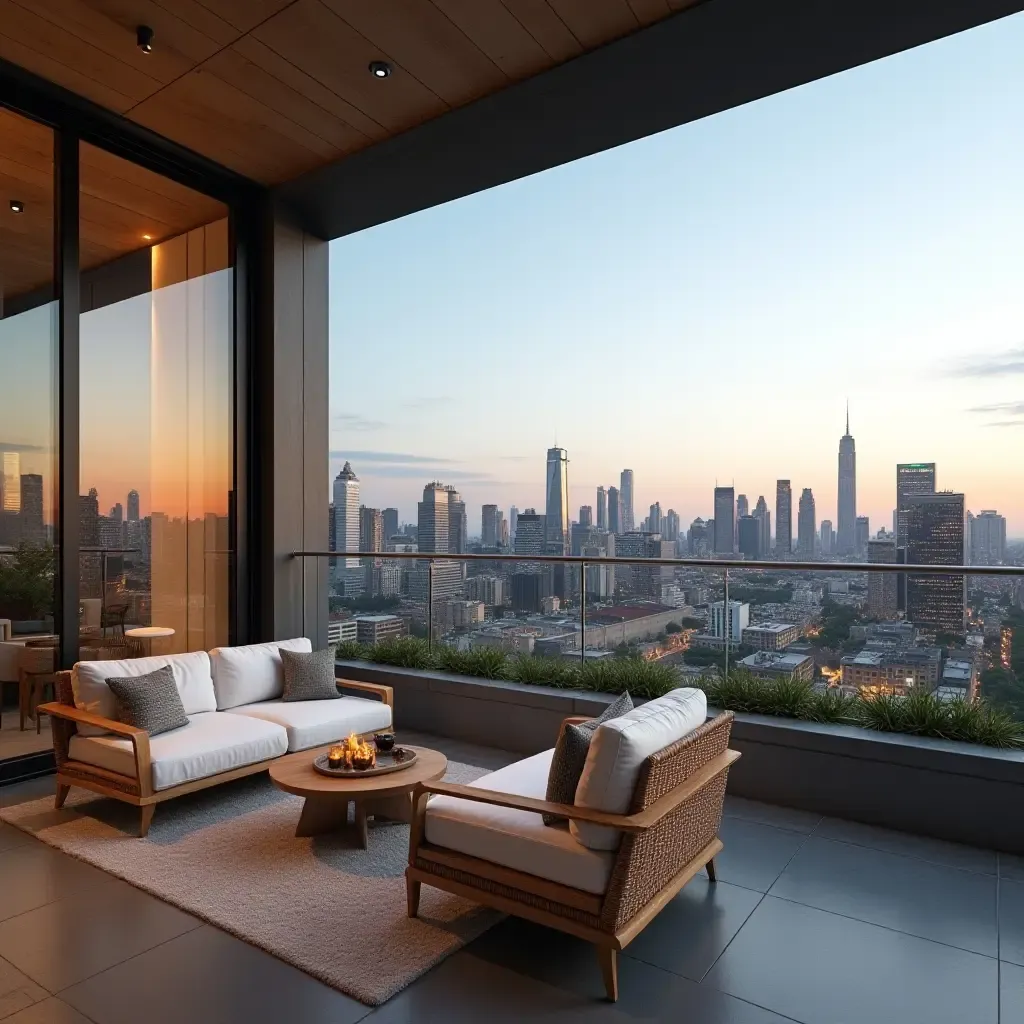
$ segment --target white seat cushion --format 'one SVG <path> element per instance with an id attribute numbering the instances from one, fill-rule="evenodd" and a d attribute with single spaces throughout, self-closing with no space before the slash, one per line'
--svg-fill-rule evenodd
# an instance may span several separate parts
<path id="1" fill-rule="evenodd" d="M 595 731 L 575 797 L 575 805 L 616 813 L 628 812 L 643 762 L 651 755 L 680 740 L 705 722 L 707 717 L 707 700 L 703 691 L 693 688 L 679 688 L 638 707 L 624 715 L 601 724 Z M 615 850 L 619 844 L 622 834 L 616 829 L 580 822 L 571 822 L 570 830 L 581 843 L 592 849 Z"/>
<path id="2" fill-rule="evenodd" d="M 190 716 L 188 726 L 150 737 L 153 790 L 160 790 L 280 756 L 287 752 L 287 735 L 284 729 L 270 722 L 215 712 L 208 712 Z M 135 764 L 131 739 L 108 735 L 93 737 L 73 735 L 69 747 L 69 758 L 129 776 L 135 777 Z"/>
<path id="3" fill-rule="evenodd" d="M 105 681 L 112 677 L 138 677 L 165 666 L 170 666 L 186 715 L 193 715 L 215 711 L 217 707 L 209 657 L 205 651 L 189 653 L 129 659 L 118 661 L 81 661 L 74 666 L 72 674 L 72 686 L 77 707 L 113 720 L 118 719 L 116 698 Z M 97 727 L 79 725 L 77 731 L 80 736 L 105 736 L 106 731 Z"/>
<path id="4" fill-rule="evenodd" d="M 298 638 L 289 640 L 237 647 L 220 647 L 209 652 L 217 710 L 224 710 L 247 704 L 273 700 L 282 696 L 284 688 L 284 676 L 280 653 L 281 649 L 299 652 L 310 652 L 313 646 L 308 638 Z"/>
<path id="5" fill-rule="evenodd" d="M 304 750 L 334 742 L 354 733 L 358 734 L 390 729 L 392 724 L 391 708 L 380 701 L 346 696 L 336 699 L 286 702 L 277 700 L 235 707 L 225 711 L 225 715 L 242 716 L 274 723 L 284 728 L 288 734 L 288 751 Z"/>
<path id="6" fill-rule="evenodd" d="M 581 844 L 564 828 L 544 825 L 540 814 L 444 796 L 430 798 L 426 809 L 425 834 L 427 842 L 590 893 L 603 894 L 607 887 L 614 861 L 614 854 L 589 849 Z M 470 786 L 544 800 L 553 750 L 549 750 L 508 766 L 474 781 Z"/>

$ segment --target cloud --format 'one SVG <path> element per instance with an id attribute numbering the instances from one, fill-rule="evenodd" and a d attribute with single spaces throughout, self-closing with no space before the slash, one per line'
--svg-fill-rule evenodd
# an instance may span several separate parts
<path id="1" fill-rule="evenodd" d="M 372 432 L 386 428 L 387 424 L 382 421 L 370 419 L 359 414 L 343 413 L 335 413 L 332 417 L 332 425 L 338 429 L 359 432 Z"/>
<path id="2" fill-rule="evenodd" d="M 331 460 L 379 464 L 405 464 L 418 466 L 429 465 L 455 465 L 457 460 L 420 456 L 406 453 L 368 450 L 337 450 L 329 452 Z"/>
<path id="3" fill-rule="evenodd" d="M 947 371 L 948 376 L 993 377 L 1019 375 L 1024 374 L 1024 349 L 1015 349 L 1006 352 L 987 355 L 981 355 L 964 360 Z"/>
<path id="4" fill-rule="evenodd" d="M 973 407 L 966 410 L 970 413 L 990 416 L 995 415 L 1003 418 L 989 421 L 985 426 L 994 427 L 1019 427 L 1024 426 L 1024 401 L 1012 401 L 1014 402 L 997 403 Z"/>
<path id="5" fill-rule="evenodd" d="M 0 452 L 29 453 L 38 453 L 51 450 L 45 446 L 18 443 L 12 442 L 0 441 Z"/>

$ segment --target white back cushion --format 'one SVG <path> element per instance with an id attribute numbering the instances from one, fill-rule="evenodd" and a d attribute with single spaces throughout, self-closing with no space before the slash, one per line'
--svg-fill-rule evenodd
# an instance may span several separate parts
<path id="1" fill-rule="evenodd" d="M 216 700 L 211 671 L 210 659 L 206 652 L 200 652 L 112 661 L 87 661 L 76 663 L 72 673 L 72 683 L 76 706 L 107 718 L 118 720 L 116 700 L 105 680 L 114 677 L 138 677 L 165 666 L 171 667 L 175 682 L 187 716 L 216 710 Z M 103 735 L 105 730 L 93 726 L 79 725 L 76 730 L 81 736 Z"/>
<path id="2" fill-rule="evenodd" d="M 237 647 L 223 647 L 214 649 L 210 654 L 217 709 L 222 710 L 247 704 L 275 699 L 282 696 L 284 687 L 283 667 L 280 655 L 280 649 L 299 652 L 311 652 L 311 640 L 304 638 Z"/>
<path id="3" fill-rule="evenodd" d="M 628 812 L 643 761 L 651 755 L 683 738 L 707 720 L 707 701 L 703 690 L 682 687 L 647 703 L 620 717 L 598 726 L 592 741 L 575 797 L 575 805 L 616 813 Z M 616 829 L 579 822 L 571 822 L 570 829 L 579 842 L 591 849 L 615 850 L 622 834 Z"/>

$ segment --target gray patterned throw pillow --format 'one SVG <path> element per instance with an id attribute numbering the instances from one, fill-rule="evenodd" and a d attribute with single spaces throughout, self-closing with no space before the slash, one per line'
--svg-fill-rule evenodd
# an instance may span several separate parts
<path id="1" fill-rule="evenodd" d="M 132 677 L 113 677 L 105 680 L 115 697 L 119 721 L 145 730 L 152 736 L 188 725 L 188 719 L 170 667 L 164 666 L 144 675 Z"/>
<path id="2" fill-rule="evenodd" d="M 570 724 L 563 729 L 556 746 L 550 766 L 545 800 L 570 805 L 574 803 L 576 790 L 584 769 L 590 745 L 597 727 L 602 723 L 621 716 L 633 710 L 633 703 L 627 691 L 611 704 L 598 718 L 578 724 Z M 544 825 L 555 826 L 564 823 L 565 819 L 557 815 L 542 814 Z"/>
<path id="3" fill-rule="evenodd" d="M 334 699 L 341 698 L 335 680 L 334 651 L 332 647 L 321 651 L 308 652 L 280 651 L 284 672 L 284 683 L 283 702 Z"/>

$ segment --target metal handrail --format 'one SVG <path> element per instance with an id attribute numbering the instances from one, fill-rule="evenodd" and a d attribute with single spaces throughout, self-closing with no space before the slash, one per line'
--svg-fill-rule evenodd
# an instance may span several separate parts
<path id="1" fill-rule="evenodd" d="M 526 555 L 512 553 L 504 554 L 428 552 L 364 552 L 303 550 L 292 552 L 292 558 L 309 558 L 313 557 L 429 560 L 551 563 L 582 566 L 595 564 L 618 565 L 656 565 L 717 570 L 739 569 L 754 570 L 769 569 L 778 570 L 815 571 L 833 573 L 889 573 L 927 575 L 1024 576 L 1024 566 L 981 566 L 886 563 L 839 563 L 804 561 L 749 561 L 737 559 L 676 558 L 629 558 L 618 556 Z"/>

